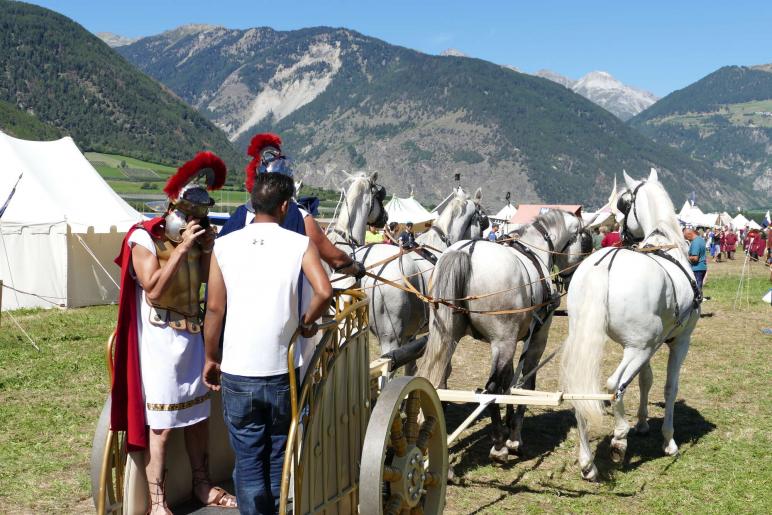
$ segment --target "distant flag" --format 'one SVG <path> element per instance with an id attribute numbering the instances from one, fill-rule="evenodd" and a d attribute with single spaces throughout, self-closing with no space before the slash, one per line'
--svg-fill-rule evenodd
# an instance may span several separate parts
<path id="1" fill-rule="evenodd" d="M 695 191 L 693 191 L 691 192 L 690 201 L 691 205 L 694 206 L 696 202 L 696 195 Z"/>
<path id="2" fill-rule="evenodd" d="M 764 220 L 762 225 L 765 227 L 772 225 L 772 219 L 770 215 L 770 210 L 767 210 Z"/>
<path id="3" fill-rule="evenodd" d="M 1 219 L 10 202 L 16 191 L 17 186 L 23 175 L 23 171 L 19 176 L 14 186 L 9 195 L 0 209 L 0 219 Z"/>

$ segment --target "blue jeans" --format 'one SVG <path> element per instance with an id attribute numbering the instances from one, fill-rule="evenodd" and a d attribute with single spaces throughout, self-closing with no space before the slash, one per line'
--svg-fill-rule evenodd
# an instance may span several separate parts
<path id="1" fill-rule="evenodd" d="M 231 445 L 235 453 L 235 465 L 233 477 L 240 514 L 269 514 L 278 512 L 280 489 L 285 450 L 291 417 L 290 392 L 288 374 L 265 377 L 247 377 L 223 373 L 221 377 L 223 410 Z"/>
<path id="2" fill-rule="evenodd" d="M 693 272 L 694 274 L 696 283 L 698 288 L 701 293 L 702 291 L 702 287 L 705 275 L 706 275 L 706 271 L 704 270 L 694 270 Z"/>

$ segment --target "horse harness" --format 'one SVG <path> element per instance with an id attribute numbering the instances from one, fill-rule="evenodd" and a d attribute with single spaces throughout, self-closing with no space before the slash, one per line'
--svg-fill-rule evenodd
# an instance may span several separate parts
<path id="1" fill-rule="evenodd" d="M 625 250 L 639 253 L 648 256 L 663 269 L 670 280 L 674 292 L 676 325 L 680 326 L 682 323 L 680 315 L 680 308 L 677 298 L 674 281 L 670 274 L 654 257 L 655 256 L 662 258 L 677 266 L 689 282 L 693 293 L 693 298 L 691 310 L 699 308 L 703 299 L 702 294 L 699 289 L 695 279 L 689 273 L 680 261 L 666 252 L 666 251 L 653 245 L 647 244 L 640 248 L 634 247 L 616 247 L 599 258 L 593 266 L 599 266 L 609 255 L 610 257 L 607 269 L 609 273 L 616 258 L 620 251 Z"/>

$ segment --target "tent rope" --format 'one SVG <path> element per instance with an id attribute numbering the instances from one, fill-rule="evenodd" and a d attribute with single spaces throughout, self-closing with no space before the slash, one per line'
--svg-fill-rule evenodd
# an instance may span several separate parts
<path id="1" fill-rule="evenodd" d="M 12 320 L 18 328 L 28 340 L 33 347 L 39 352 L 42 352 L 38 346 L 35 342 L 19 323 L 10 311 L 5 313 L 10 316 Z"/>
<path id="2" fill-rule="evenodd" d="M 77 232 L 75 235 L 78 239 L 80 243 L 84 248 L 87 252 L 94 260 L 104 272 L 110 280 L 116 287 L 116 288 L 120 289 L 120 287 L 110 274 L 95 255 L 93 252 Z"/>

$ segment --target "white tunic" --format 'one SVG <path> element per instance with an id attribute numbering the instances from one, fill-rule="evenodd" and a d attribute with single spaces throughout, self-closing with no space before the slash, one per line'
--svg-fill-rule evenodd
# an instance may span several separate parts
<path id="1" fill-rule="evenodd" d="M 227 298 L 227 315 L 225 323 L 221 371 L 226 373 L 251 377 L 263 377 L 283 374 L 288 371 L 287 351 L 292 336 L 299 324 L 304 307 L 301 301 L 302 261 L 309 244 L 309 238 L 287 230 L 274 223 L 253 223 L 216 240 L 214 253 L 223 275 Z M 297 355 L 295 366 L 300 365 L 300 355 Z"/>
<path id="2" fill-rule="evenodd" d="M 137 304 L 140 308 L 137 317 L 140 363 L 147 422 L 151 429 L 164 429 L 188 426 L 208 418 L 210 413 L 210 403 L 208 397 L 208 390 L 201 380 L 205 356 L 203 339 L 201 333 L 194 334 L 187 331 L 180 331 L 167 326 L 157 326 L 150 323 L 151 307 L 147 301 L 144 291 L 137 282 Z M 136 244 L 140 245 L 156 255 L 156 248 L 148 232 L 142 229 L 136 229 L 129 238 L 128 244 L 132 247 Z"/>

